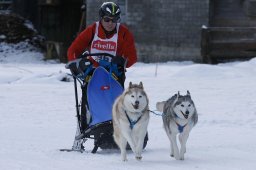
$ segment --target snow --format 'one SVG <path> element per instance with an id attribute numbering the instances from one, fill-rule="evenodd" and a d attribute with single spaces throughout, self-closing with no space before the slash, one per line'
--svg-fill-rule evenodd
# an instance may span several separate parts
<path id="1" fill-rule="evenodd" d="M 196 105 L 199 115 L 199 122 L 191 132 L 187 145 L 187 151 L 184 161 L 179 161 L 169 156 L 169 141 L 163 129 L 161 116 L 151 115 L 148 131 L 149 135 L 149 141 L 142 155 L 142 161 L 137 161 L 132 153 L 128 152 L 128 162 L 122 162 L 119 151 L 115 150 L 100 150 L 95 154 L 90 153 L 93 146 L 92 139 L 85 143 L 86 152 L 82 153 L 73 152 L 69 153 L 58 151 L 62 148 L 71 148 L 75 133 L 76 125 L 74 92 L 73 81 L 67 82 L 61 81 L 70 72 L 65 69 L 65 65 L 54 62 L 45 62 L 41 53 L 30 51 L 22 52 L 18 50 L 11 53 L 0 53 L 0 146 L 0 170 L 50 170 L 91 169 L 97 170 L 108 169 L 115 170 L 122 169 L 129 170 L 133 169 L 140 170 L 170 169 L 181 170 L 254 170 L 256 166 L 255 160 L 256 156 L 256 95 L 255 91 L 256 83 L 256 58 L 242 62 L 236 62 L 214 65 L 197 64 L 192 62 L 172 62 L 152 64 L 137 63 L 127 71 L 126 87 L 130 81 L 137 83 L 142 81 L 150 100 L 150 109 L 155 111 L 155 103 L 169 98 L 178 91 L 183 95 L 189 90 Z M 2 44 L 1 48 L 9 48 Z"/>

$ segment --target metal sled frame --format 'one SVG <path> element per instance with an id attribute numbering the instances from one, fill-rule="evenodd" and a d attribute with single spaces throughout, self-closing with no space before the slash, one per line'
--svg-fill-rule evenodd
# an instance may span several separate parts
<path id="1" fill-rule="evenodd" d="M 85 92 L 87 87 L 85 86 L 82 87 L 82 98 L 81 103 L 80 105 L 78 101 L 77 84 L 77 79 L 78 78 L 74 77 L 75 97 L 76 102 L 77 122 L 77 129 L 75 139 L 72 148 L 74 150 L 81 151 L 81 153 L 84 149 L 83 145 L 82 145 L 88 138 L 93 139 L 94 139 L 94 147 L 92 151 L 92 153 L 96 153 L 97 150 L 99 146 L 103 143 L 106 138 L 112 137 L 113 129 L 112 125 L 112 121 L 108 121 L 100 123 L 97 124 L 91 127 L 87 127 L 89 126 L 84 122 L 87 122 L 87 116 L 86 118 L 87 111 L 86 102 L 88 102 L 84 99 L 86 96 L 86 92 Z M 113 140 L 113 146 L 115 146 L 111 148 L 117 148 Z"/>
<path id="2" fill-rule="evenodd" d="M 118 148 L 114 141 L 112 137 L 113 131 L 112 120 L 99 123 L 96 124 L 91 127 L 87 124 L 87 113 L 88 109 L 87 92 L 87 87 L 88 83 L 84 82 L 78 77 L 72 74 L 74 80 L 75 100 L 76 106 L 77 128 L 75 137 L 72 148 L 73 149 L 69 150 L 62 149 L 62 151 L 76 151 L 83 152 L 84 148 L 83 143 L 88 139 L 94 139 L 94 147 L 92 151 L 91 152 L 95 154 L 98 148 L 99 147 L 107 148 L 109 149 L 114 148 Z M 82 92 L 81 104 L 80 102 L 79 104 L 78 97 L 78 93 L 77 80 L 81 86 Z M 106 53 L 96 53 L 94 54 L 86 54 L 82 57 L 91 56 L 98 56 L 102 55 L 112 57 L 115 57 L 111 55 Z M 108 143 L 104 142 L 108 141 Z M 107 146 L 110 145 L 112 146 Z"/>
<path id="3" fill-rule="evenodd" d="M 107 149 L 118 149 L 118 147 L 115 143 L 112 136 L 113 134 L 113 129 L 112 120 L 107 121 L 100 123 L 98 123 L 90 127 L 88 123 L 87 122 L 87 111 L 89 111 L 88 107 L 87 94 L 87 88 L 88 82 L 81 81 L 81 78 L 77 77 L 76 75 L 72 74 L 74 81 L 75 100 L 76 106 L 77 127 L 75 137 L 73 144 L 72 149 L 61 149 L 61 151 L 74 151 L 83 152 L 84 148 L 83 143 L 87 141 L 89 139 L 94 139 L 94 147 L 91 152 L 92 153 L 96 153 L 98 148 Z M 89 54 L 85 53 L 82 57 L 93 56 L 100 56 L 102 55 L 112 57 L 116 57 L 106 53 L 101 53 Z M 81 86 L 82 92 L 81 103 L 79 103 L 78 98 L 78 90 L 77 80 Z M 148 140 L 148 134 L 147 134 L 144 141 L 144 145 L 143 147 L 144 149 L 146 145 Z M 122 76 L 124 76 L 124 70 L 125 66 L 124 65 Z M 131 149 L 129 145 L 127 145 L 127 149 Z M 124 82 L 121 82 L 122 87 Z M 125 80 L 120 80 L 123 81 Z"/>

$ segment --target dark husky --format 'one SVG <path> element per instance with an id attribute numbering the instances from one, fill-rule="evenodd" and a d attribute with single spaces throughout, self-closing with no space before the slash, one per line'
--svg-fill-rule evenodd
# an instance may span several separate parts
<path id="1" fill-rule="evenodd" d="M 171 149 L 171 156 L 178 160 L 184 160 L 184 155 L 186 151 L 186 143 L 189 136 L 189 134 L 192 129 L 196 124 L 198 120 L 198 115 L 193 101 L 191 98 L 189 91 L 186 92 L 188 93 L 184 96 L 180 95 L 179 92 L 166 101 L 160 102 L 159 101 L 156 105 L 157 110 L 163 112 L 162 116 L 163 120 L 164 128 L 168 137 L 170 141 Z M 180 146 L 180 151 L 178 147 L 176 137 L 178 133 L 179 135 Z"/>

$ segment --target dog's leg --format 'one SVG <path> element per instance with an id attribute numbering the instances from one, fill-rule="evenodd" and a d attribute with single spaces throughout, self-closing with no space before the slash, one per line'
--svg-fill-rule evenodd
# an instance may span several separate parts
<path id="1" fill-rule="evenodd" d="M 182 134 L 179 135 L 179 141 L 180 141 L 180 144 L 183 143 L 183 140 L 184 140 Z M 185 152 L 184 153 L 186 153 L 186 147 L 185 147 Z M 185 145 L 186 146 L 186 145 Z"/>
<path id="2" fill-rule="evenodd" d="M 126 149 L 127 141 L 121 134 L 118 134 L 114 132 L 114 135 L 113 136 L 115 141 L 119 148 L 121 152 L 121 155 L 122 161 L 127 161 L 126 153 Z"/>
<path id="3" fill-rule="evenodd" d="M 144 141 L 144 139 L 146 135 L 146 133 L 142 139 L 141 136 L 138 140 L 137 146 L 136 147 L 137 153 L 136 158 L 137 160 L 141 160 L 142 158 L 142 153 Z"/>
<path id="4" fill-rule="evenodd" d="M 180 145 L 181 143 L 180 156 L 180 160 L 184 160 L 184 155 L 186 151 L 186 143 L 189 136 L 189 132 L 185 131 L 179 135 Z"/>
<path id="5" fill-rule="evenodd" d="M 127 140 L 123 137 L 121 137 L 120 140 L 120 147 L 119 145 L 121 152 L 121 156 L 123 161 L 127 161 L 127 157 L 126 150 Z"/>
<path id="6" fill-rule="evenodd" d="M 165 129 L 165 130 L 170 142 L 170 156 L 173 157 L 174 157 L 174 148 L 171 138 L 171 131 L 170 133 L 169 129 Z"/>
<path id="7" fill-rule="evenodd" d="M 170 136 L 171 146 L 172 144 L 171 153 L 172 151 L 171 156 L 172 154 L 173 153 L 176 160 L 179 160 L 180 158 L 179 151 L 176 138 L 176 134 L 172 133 Z"/>
<path id="8" fill-rule="evenodd" d="M 147 131 L 146 132 L 147 126 L 146 124 L 145 127 L 138 127 L 138 131 L 137 129 L 133 129 L 135 130 L 134 132 L 134 136 L 136 136 L 136 139 L 133 140 L 135 140 L 136 148 L 136 158 L 137 160 L 141 160 L 142 158 L 142 153 L 144 141 Z"/>
<path id="9" fill-rule="evenodd" d="M 136 149 L 134 140 L 131 135 L 131 130 L 127 128 L 125 128 L 121 130 L 122 134 L 124 137 L 128 142 L 133 152 L 136 154 Z"/>
<path id="10" fill-rule="evenodd" d="M 173 150 L 174 147 L 172 141 L 171 143 L 171 138 L 170 140 L 170 149 L 171 151 L 170 156 L 173 157 L 174 157 L 174 148 Z"/>

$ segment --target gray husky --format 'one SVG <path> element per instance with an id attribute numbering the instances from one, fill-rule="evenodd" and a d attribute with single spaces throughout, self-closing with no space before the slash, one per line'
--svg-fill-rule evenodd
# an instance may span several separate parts
<path id="1" fill-rule="evenodd" d="M 188 93 L 184 96 L 180 95 L 179 92 L 166 101 L 161 102 L 157 102 L 156 107 L 158 111 L 163 112 L 162 116 L 164 128 L 168 137 L 170 141 L 171 153 L 170 153 L 173 158 L 173 156 L 178 160 L 184 160 L 184 155 L 186 151 L 186 143 L 189 136 L 189 134 L 192 129 L 196 124 L 198 120 L 198 115 L 193 101 L 191 98 L 189 91 L 186 92 Z M 180 146 L 180 151 L 178 147 L 176 137 L 178 133 L 179 135 Z"/>
<path id="2" fill-rule="evenodd" d="M 128 142 L 132 150 L 135 154 L 136 160 L 141 160 L 142 158 L 141 154 L 143 149 L 144 138 L 145 138 L 147 132 L 147 128 L 149 121 L 149 113 L 148 98 L 143 88 L 142 81 L 139 85 L 137 84 L 132 84 L 130 81 L 129 87 L 116 99 L 112 109 L 113 121 L 114 134 L 113 135 L 115 141 L 119 147 L 121 151 L 121 156 L 123 161 L 127 161 L 126 152 L 126 146 Z"/>

